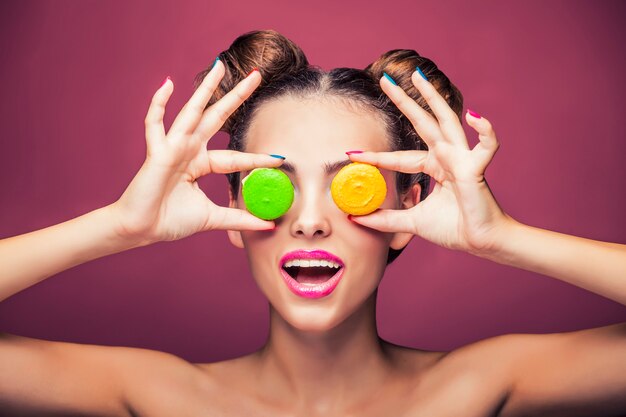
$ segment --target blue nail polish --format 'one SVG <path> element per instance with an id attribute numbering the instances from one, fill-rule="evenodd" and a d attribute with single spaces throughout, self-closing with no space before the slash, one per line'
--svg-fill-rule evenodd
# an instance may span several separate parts
<path id="1" fill-rule="evenodd" d="M 419 67 L 420 66 L 416 66 L 416 70 L 421 76 L 424 80 L 428 80 L 424 73 L 422 71 Z"/>
<path id="2" fill-rule="evenodd" d="M 220 60 L 219 56 L 217 56 L 213 64 L 212 68 L 215 67 L 216 63 Z"/>
<path id="3" fill-rule="evenodd" d="M 277 154 L 268 154 L 271 156 L 275 158 L 286 159 L 285 157 Z"/>
<path id="4" fill-rule="evenodd" d="M 392 84 L 397 86 L 397 84 L 393 79 L 391 76 L 389 76 L 385 71 L 383 74 Z"/>

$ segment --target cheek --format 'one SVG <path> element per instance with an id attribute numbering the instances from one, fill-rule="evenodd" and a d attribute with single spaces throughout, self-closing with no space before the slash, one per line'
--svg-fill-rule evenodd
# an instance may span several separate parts
<path id="1" fill-rule="evenodd" d="M 359 277 L 359 284 L 354 291 L 367 295 L 375 288 L 379 285 L 385 270 L 388 255 L 390 239 L 387 235 L 379 232 L 376 236 L 373 232 L 361 232 L 350 240 L 359 242 L 353 245 L 353 252 L 350 256 L 352 267 L 349 274 L 353 277 Z"/>
<path id="2" fill-rule="evenodd" d="M 390 208 L 398 208 L 399 206 L 398 198 L 395 185 L 396 183 L 396 177 L 395 172 L 390 171 L 386 170 L 381 170 L 386 184 L 387 190 L 386 198 L 380 208 L 392 209 Z"/>
<path id="3" fill-rule="evenodd" d="M 276 253 L 277 242 L 276 237 L 262 236 L 265 234 L 252 231 L 242 231 L 241 234 L 248 263 L 253 278 L 266 294 L 268 289 L 267 277 L 273 275 L 273 260 L 267 255 Z"/>
<path id="4" fill-rule="evenodd" d="M 244 244 L 247 251 L 252 255 L 262 251 L 266 248 L 276 244 L 276 233 L 272 233 L 252 231 L 241 231 L 242 240 Z"/>
<path id="5" fill-rule="evenodd" d="M 336 223 L 333 231 L 343 243 L 343 247 L 350 248 L 351 254 L 351 259 L 358 262 L 367 273 L 367 268 L 372 268 L 372 265 L 377 265 L 381 262 L 386 263 L 389 248 L 393 235 L 392 233 L 383 232 L 354 223 L 347 219 Z"/>

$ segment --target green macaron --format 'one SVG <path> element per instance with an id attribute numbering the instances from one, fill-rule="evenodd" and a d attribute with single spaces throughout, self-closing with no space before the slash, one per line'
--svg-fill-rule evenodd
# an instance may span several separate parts
<path id="1" fill-rule="evenodd" d="M 246 207 L 249 212 L 259 218 L 266 220 L 273 220 L 283 215 L 288 211 L 292 204 L 294 199 L 294 188 L 288 176 L 281 170 L 274 168 L 255 168 L 246 177 L 242 179 L 242 193 L 244 202 Z"/>

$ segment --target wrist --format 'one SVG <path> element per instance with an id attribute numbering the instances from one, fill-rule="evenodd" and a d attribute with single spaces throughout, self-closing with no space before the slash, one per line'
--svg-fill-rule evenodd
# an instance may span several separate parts
<path id="1" fill-rule="evenodd" d="M 502 220 L 497 225 L 492 228 L 491 236 L 487 244 L 486 244 L 469 252 L 474 255 L 500 263 L 508 263 L 508 259 L 510 256 L 510 243 L 519 230 L 526 226 L 504 213 Z"/>
<path id="2" fill-rule="evenodd" d="M 119 208 L 115 202 L 102 208 L 103 213 L 107 220 L 107 224 L 109 224 L 112 232 L 112 240 L 124 250 L 145 246 L 154 243 L 152 240 L 148 239 L 140 233 L 132 232 L 134 231 L 128 229 L 125 225 L 120 214 Z"/>

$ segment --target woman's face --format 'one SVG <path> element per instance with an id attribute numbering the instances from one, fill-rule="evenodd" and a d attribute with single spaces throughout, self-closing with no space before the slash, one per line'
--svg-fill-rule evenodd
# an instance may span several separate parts
<path id="1" fill-rule="evenodd" d="M 338 100 L 303 99 L 287 97 L 262 104 L 251 124 L 246 139 L 246 152 L 282 155 L 295 168 L 295 172 L 286 172 L 294 186 L 295 194 L 293 204 L 287 213 L 275 221 L 277 228 L 271 231 L 228 231 L 230 239 L 235 246 L 245 248 L 253 276 L 258 286 L 278 313 L 297 329 L 321 331 L 333 328 L 348 317 L 372 295 L 382 278 L 390 245 L 397 249 L 407 244 L 411 237 L 404 234 L 384 233 L 355 224 L 335 205 L 330 192 L 330 185 L 337 171 L 325 173 L 325 164 L 349 160 L 345 152 L 351 150 L 390 151 L 384 126 L 380 120 L 369 113 L 351 109 Z M 317 298 L 305 298 L 290 291 L 281 272 L 281 258 L 287 253 L 298 249 L 309 250 L 319 249 L 332 253 L 341 259 L 344 269 L 339 283 L 330 294 Z M 381 208 L 399 208 L 401 203 L 395 191 L 395 175 L 392 171 L 381 170 L 387 184 L 387 196 Z M 240 184 L 239 193 L 235 202 L 231 197 L 231 207 L 245 208 Z M 244 178 L 250 171 L 242 171 L 239 177 Z"/>

